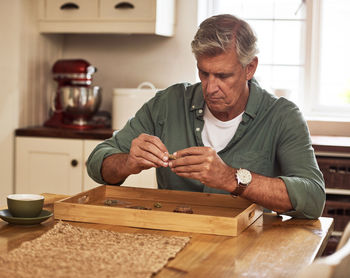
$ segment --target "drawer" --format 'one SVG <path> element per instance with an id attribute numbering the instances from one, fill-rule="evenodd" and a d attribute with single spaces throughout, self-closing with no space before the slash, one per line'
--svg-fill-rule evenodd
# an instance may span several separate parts
<path id="1" fill-rule="evenodd" d="M 90 1 L 82 0 L 75 0 L 71 1 L 65 0 L 46 0 L 45 5 L 46 3 L 46 19 L 53 20 L 76 20 L 89 19 L 93 18 L 96 19 L 98 15 L 98 0 L 88 0 Z"/>
<path id="2" fill-rule="evenodd" d="M 317 157 L 317 161 L 320 168 L 324 176 L 326 188 L 349 189 L 350 189 L 350 158 L 322 157 Z"/>
<path id="3" fill-rule="evenodd" d="M 334 225 L 335 223 L 334 230 L 343 232 L 346 226 L 350 221 L 350 197 L 348 196 L 332 195 L 327 195 L 327 198 L 322 216 L 334 218 Z"/>
<path id="4" fill-rule="evenodd" d="M 111 19 L 125 21 L 155 21 L 156 15 L 156 0 L 130 0 L 126 1 L 116 0 L 100 0 L 100 19 Z"/>

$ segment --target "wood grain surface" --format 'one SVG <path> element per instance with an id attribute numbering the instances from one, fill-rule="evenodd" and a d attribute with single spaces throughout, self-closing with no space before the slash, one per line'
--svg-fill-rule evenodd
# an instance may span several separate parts
<path id="1" fill-rule="evenodd" d="M 55 211 L 55 219 L 83 222 L 118 225 L 135 227 L 210 234 L 230 236 L 237 236 L 262 215 L 262 209 L 261 207 L 242 198 L 233 198 L 232 196 L 224 194 L 212 194 L 208 193 L 164 190 L 113 186 L 102 185 L 87 191 L 78 194 L 55 203 L 54 207 Z M 181 206 L 186 207 L 190 209 L 192 213 L 175 213 L 176 208 Z M 105 202 L 114 200 L 114 204 L 106 205 Z M 161 205 L 158 207 L 154 206 L 156 203 Z"/>
<path id="2" fill-rule="evenodd" d="M 159 272 L 155 277 L 164 277 L 168 278 L 177 277 L 295 277 L 298 271 L 310 263 L 323 252 L 329 237 L 333 229 L 333 219 L 322 217 L 317 220 L 294 219 L 274 214 L 265 214 L 237 237 L 222 236 L 146 229 L 142 229 L 113 225 L 69 222 L 74 225 L 121 232 L 136 233 L 148 233 L 164 235 L 190 236 L 191 240 L 184 249 Z M 33 226 L 18 226 L 8 224 L 0 220 L 0 252 L 7 252 L 19 246 L 22 242 L 36 238 L 52 227 L 55 222 L 52 218 L 39 225 Z M 52 202 L 63 198 L 63 195 L 44 194 L 46 209 L 52 209 Z"/>

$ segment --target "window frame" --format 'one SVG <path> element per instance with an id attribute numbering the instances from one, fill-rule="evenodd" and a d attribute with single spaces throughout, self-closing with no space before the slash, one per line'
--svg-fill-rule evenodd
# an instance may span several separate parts
<path id="1" fill-rule="evenodd" d="M 305 72 L 304 89 L 300 96 L 303 101 L 301 109 L 307 118 L 314 119 L 339 120 L 350 120 L 350 109 L 345 107 L 321 105 L 319 101 L 320 91 L 320 60 L 321 30 L 321 22 L 322 0 L 305 0 L 307 9 L 306 51 L 305 52 Z"/>
<path id="2" fill-rule="evenodd" d="M 299 86 L 298 101 L 297 103 L 304 115 L 306 119 L 315 120 L 350 121 L 350 109 L 346 107 L 330 106 L 321 105 L 318 100 L 320 92 L 320 62 L 321 22 L 321 18 L 322 0 L 300 0 L 303 1 L 306 9 L 306 22 L 304 38 L 305 51 L 300 55 L 304 55 L 304 73 L 302 77 L 303 80 Z M 198 0 L 198 24 L 211 15 L 211 11 L 213 10 L 213 0 Z"/>

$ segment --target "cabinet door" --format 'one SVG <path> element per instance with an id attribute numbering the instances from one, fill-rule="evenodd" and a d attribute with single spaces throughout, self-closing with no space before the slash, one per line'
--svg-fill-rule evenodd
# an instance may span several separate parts
<path id="1" fill-rule="evenodd" d="M 82 191 L 82 161 L 83 145 L 82 140 L 73 139 L 39 138 L 35 137 L 16 137 L 16 180 L 15 193 L 50 193 L 67 194 L 72 195 Z"/>
<path id="2" fill-rule="evenodd" d="M 39 7 L 39 31 L 42 33 L 64 33 L 115 34 L 155 34 L 163 36 L 172 36 L 174 33 L 175 7 L 175 0 L 130 0 L 126 1 L 118 0 L 75 0 L 71 1 L 63 0 L 37 0 Z"/>
<path id="3" fill-rule="evenodd" d="M 150 168 L 152 169 L 145 170 L 140 173 L 135 175 L 131 175 L 124 181 L 123 186 L 137 187 L 150 188 L 157 188 L 156 175 L 156 173 L 155 168 Z M 84 161 L 85 159 L 84 167 L 89 155 L 95 147 L 100 141 L 94 140 L 85 140 L 84 143 Z M 87 173 L 86 168 L 84 170 L 84 190 L 87 190 L 99 185 L 90 178 Z"/>
<path id="4" fill-rule="evenodd" d="M 331 188 L 345 190 L 350 190 L 350 158 L 346 157 L 331 157 L 329 156 L 325 157 L 317 156 L 317 161 L 320 168 L 324 176 L 325 184 L 327 189 Z"/>
<path id="5" fill-rule="evenodd" d="M 83 190 L 85 191 L 93 188 L 97 186 L 99 186 L 101 185 L 97 183 L 89 177 L 87 171 L 86 167 L 86 163 L 90 154 L 93 150 L 102 140 L 84 140 L 84 156 L 83 175 Z"/>
<path id="6" fill-rule="evenodd" d="M 66 20 L 75 21 L 79 20 L 96 19 L 98 15 L 97 13 L 98 7 L 98 0 L 88 0 L 90 1 L 82 0 L 75 0 L 71 1 L 63 0 L 46 0 L 45 5 L 46 3 L 46 13 L 45 15 L 47 19 L 52 20 L 62 20 L 62 21 Z"/>
<path id="7" fill-rule="evenodd" d="M 151 169 L 144 170 L 140 173 L 139 174 L 131 175 L 125 180 L 122 186 L 138 187 L 145 188 L 157 188 L 156 174 L 156 170 L 155 168 L 151 168 Z"/>
<path id="8" fill-rule="evenodd" d="M 106 0 L 100 0 L 100 17 L 104 19 L 112 19 L 120 21 L 133 21 L 136 23 L 141 20 L 156 21 L 156 0 L 130 0 L 126 1 Z"/>

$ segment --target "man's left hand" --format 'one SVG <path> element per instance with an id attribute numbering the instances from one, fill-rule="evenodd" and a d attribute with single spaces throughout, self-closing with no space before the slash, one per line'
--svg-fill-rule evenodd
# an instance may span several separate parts
<path id="1" fill-rule="evenodd" d="M 182 177 L 195 179 L 210 187 L 226 190 L 230 192 L 235 188 L 235 170 L 226 164 L 218 155 L 215 150 L 209 147 L 191 147 L 175 152 L 176 159 L 169 162 L 169 166 L 173 172 Z"/>

